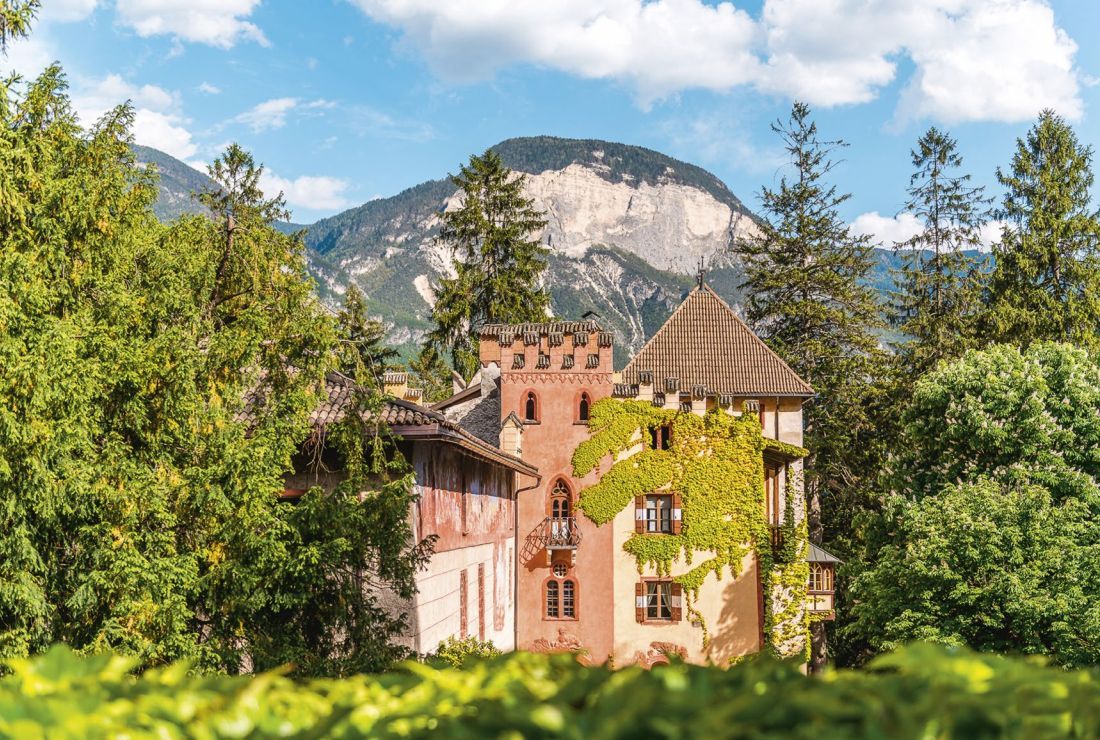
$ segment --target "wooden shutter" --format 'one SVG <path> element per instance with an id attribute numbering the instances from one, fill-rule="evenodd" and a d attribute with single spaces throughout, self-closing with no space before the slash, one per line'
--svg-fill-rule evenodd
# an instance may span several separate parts
<path id="1" fill-rule="evenodd" d="M 683 591 L 682 584 L 674 581 L 671 585 L 670 591 L 671 595 L 671 620 L 674 622 L 680 622 L 682 619 L 682 613 Z"/>
<path id="2" fill-rule="evenodd" d="M 671 525 L 673 534 L 681 534 L 682 530 L 682 499 L 680 493 L 672 493 L 672 500 Z"/>
<path id="3" fill-rule="evenodd" d="M 636 602 L 636 621 L 640 623 L 645 621 L 646 608 L 645 601 L 645 586 L 644 582 L 637 582 L 635 590 Z"/>
<path id="4" fill-rule="evenodd" d="M 635 533 L 644 533 L 646 530 L 646 496 L 635 496 Z"/>

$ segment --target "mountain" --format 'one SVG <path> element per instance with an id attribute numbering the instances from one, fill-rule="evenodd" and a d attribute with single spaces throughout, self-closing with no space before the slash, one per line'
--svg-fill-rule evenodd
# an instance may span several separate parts
<path id="1" fill-rule="evenodd" d="M 732 240 L 756 232 L 753 214 L 716 176 L 698 167 L 645 148 L 604 141 L 539 137 L 508 139 L 493 147 L 509 167 L 527 175 L 527 193 L 546 214 L 548 225 L 540 238 L 551 249 L 546 279 L 555 315 L 576 317 L 593 310 L 615 332 L 618 361 L 623 362 L 660 326 L 692 285 L 702 259 L 710 285 L 733 305 L 740 303 L 740 269 L 728 250 Z M 436 242 L 441 212 L 457 205 L 456 188 L 446 177 L 422 183 L 391 197 L 375 200 L 304 227 L 293 224 L 279 225 L 288 232 L 305 228 L 310 266 L 323 300 L 336 305 L 348 284 L 355 281 L 366 295 L 371 313 L 387 322 L 391 342 L 410 353 L 428 329 L 433 285 L 450 270 L 451 255 Z M 209 179 L 172 157 L 145 147 L 135 147 L 140 161 L 155 163 L 162 175 L 156 212 L 163 218 L 201 209 L 188 195 L 209 185 Z M 884 297 L 894 285 L 889 271 L 899 265 L 894 251 L 878 249 L 870 282 Z"/>
<path id="2" fill-rule="evenodd" d="M 708 267 L 710 279 L 729 299 L 736 301 L 736 265 L 727 252 L 731 240 L 756 230 L 751 212 L 716 176 L 700 168 L 648 149 L 605 141 L 534 137 L 507 140 L 493 147 L 511 169 L 528 174 L 526 192 L 546 214 L 548 225 L 540 238 L 551 250 L 547 280 L 555 313 L 563 316 L 595 311 L 616 334 L 622 358 L 635 351 L 664 319 L 691 285 L 701 260 Z M 323 296 L 334 300 L 350 280 L 359 284 L 370 299 L 372 310 L 392 325 L 391 339 L 396 343 L 417 342 L 428 327 L 432 287 L 450 268 L 450 254 L 435 241 L 443 209 L 456 207 L 456 189 L 447 178 L 425 182 L 389 198 L 376 200 L 311 225 L 305 238 L 314 255 L 312 267 Z"/>
<path id="3" fill-rule="evenodd" d="M 155 166 L 159 174 L 158 197 L 154 205 L 154 211 L 159 219 L 167 221 L 186 213 L 206 212 L 193 195 L 215 186 L 211 179 L 182 161 L 156 149 L 134 144 L 132 148 L 139 164 Z"/>

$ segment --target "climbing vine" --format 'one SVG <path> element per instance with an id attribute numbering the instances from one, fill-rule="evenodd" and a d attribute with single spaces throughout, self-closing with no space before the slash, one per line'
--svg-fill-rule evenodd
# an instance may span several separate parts
<path id="1" fill-rule="evenodd" d="M 802 611 L 808 573 L 805 557 L 806 524 L 794 525 L 793 488 L 788 484 L 783 545 L 773 553 L 769 528 L 763 514 L 765 507 L 763 452 L 769 447 L 794 458 L 806 455 L 804 448 L 764 438 L 757 418 L 750 413 L 735 417 L 716 409 L 702 416 L 656 407 L 647 402 L 604 399 L 593 405 L 589 425 L 592 435 L 578 446 L 572 458 L 575 476 L 584 477 L 610 456 L 613 461 L 599 481 L 581 492 L 577 507 L 596 524 L 605 524 L 633 503 L 636 496 L 663 491 L 680 493 L 683 526 L 680 534 L 634 534 L 624 544 L 624 550 L 634 556 L 640 573 L 648 566 L 683 585 L 689 617 L 704 631 L 704 645 L 710 641 L 702 615 L 692 604 L 709 573 L 721 578 L 727 567 L 732 578 L 739 576 L 745 556 L 755 551 L 761 569 L 766 597 L 766 632 L 777 649 L 792 640 L 789 632 L 809 629 Z M 670 423 L 673 431 L 668 449 L 654 449 L 651 429 Z M 673 564 L 680 556 L 691 569 L 673 576 Z"/>

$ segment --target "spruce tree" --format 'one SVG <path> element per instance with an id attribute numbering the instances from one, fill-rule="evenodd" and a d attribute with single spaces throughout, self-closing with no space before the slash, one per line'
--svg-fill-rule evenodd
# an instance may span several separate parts
<path id="1" fill-rule="evenodd" d="M 395 366 L 399 353 L 385 343 L 385 327 L 381 322 L 368 317 L 365 299 L 356 285 L 350 284 L 345 292 L 343 308 L 337 313 L 338 339 L 341 345 L 340 358 L 340 369 L 345 374 L 377 389 L 381 389 L 385 372 Z"/>
<path id="2" fill-rule="evenodd" d="M 10 41 L 27 35 L 31 24 L 40 6 L 40 0 L 24 0 L 19 2 L 12 0 L 0 0 L 0 53 L 4 53 Z"/>
<path id="3" fill-rule="evenodd" d="M 478 331 L 486 323 L 509 323 L 544 320 L 549 306 L 549 293 L 539 285 L 549 251 L 540 245 L 537 234 L 547 225 L 542 215 L 522 192 L 526 178 L 506 167 L 498 153 L 488 149 L 483 155 L 472 157 L 451 180 L 460 188 L 461 206 L 443 213 L 439 241 L 453 252 L 455 276 L 440 280 L 432 318 L 436 326 L 429 335 L 429 342 L 450 354 L 455 369 L 468 379 L 476 369 L 478 360 Z"/>
<path id="4" fill-rule="evenodd" d="M 977 249 L 981 246 L 981 228 L 986 221 L 990 199 L 984 198 L 984 188 L 968 186 L 970 175 L 956 173 L 963 163 L 954 138 L 932 126 L 920 139 L 911 154 L 914 171 L 911 178 L 905 210 L 919 219 L 923 226 L 922 231 L 905 241 L 895 245 L 904 263 L 897 276 L 898 289 L 895 295 L 895 324 L 906 337 L 898 348 L 905 378 L 911 379 L 929 369 L 942 359 L 956 357 L 975 343 L 975 323 L 980 304 L 980 262 L 963 252 Z"/>
<path id="5" fill-rule="evenodd" d="M 422 390 L 425 402 L 436 402 L 450 397 L 453 386 L 452 379 L 452 371 L 436 348 L 429 344 L 424 346 L 417 356 L 408 362 L 407 369 L 415 378 L 417 383 Z"/>
<path id="6" fill-rule="evenodd" d="M 818 396 L 805 406 L 805 443 L 810 453 L 805 462 L 805 483 L 811 540 L 835 546 L 843 555 L 851 549 L 851 519 L 870 494 L 870 480 L 881 452 L 872 411 L 876 403 L 870 382 L 879 373 L 882 357 L 874 331 L 882 326 L 879 305 L 866 279 L 874 262 L 867 236 L 853 235 L 838 214 L 838 207 L 850 197 L 825 180 L 835 165 L 832 155 L 844 142 L 821 140 L 806 104 L 795 103 L 788 121 L 773 124 L 772 129 L 782 138 L 794 172 L 782 177 L 777 189 L 762 189 L 762 214 L 757 235 L 739 241 L 734 245 L 743 262 L 747 318 L 759 335 L 797 372 L 813 386 Z M 819 625 L 814 628 L 814 665 L 824 662 L 824 634 Z"/>
<path id="7" fill-rule="evenodd" d="M 1093 183 L 1092 148 L 1080 144 L 1072 128 L 1054 112 L 1046 109 L 1024 139 L 1018 139 L 1010 171 L 997 170 L 998 181 L 1007 189 L 998 216 L 1008 221 L 1000 243 L 994 247 L 995 264 L 987 297 L 987 310 L 983 320 L 986 340 L 1025 346 L 1040 340 L 1057 340 L 1097 348 L 1100 323 L 1100 219 L 1091 204 L 1090 189 Z"/>

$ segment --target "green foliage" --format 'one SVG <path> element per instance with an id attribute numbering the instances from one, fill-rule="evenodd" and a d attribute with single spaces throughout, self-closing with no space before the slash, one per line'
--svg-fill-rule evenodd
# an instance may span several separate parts
<path id="1" fill-rule="evenodd" d="M 764 517 L 764 481 L 762 453 L 769 441 L 764 440 L 756 417 L 747 413 L 737 418 L 718 409 L 701 416 L 659 408 L 647 402 L 604 399 L 594 404 L 589 422 L 591 436 L 577 447 L 572 458 L 575 475 L 582 478 L 608 457 L 616 458 L 637 445 L 642 450 L 613 462 L 597 483 L 581 491 L 577 507 L 598 524 L 606 524 L 634 501 L 634 497 L 664 490 L 680 493 L 682 505 L 682 530 L 680 534 L 635 534 L 624 543 L 624 550 L 635 557 L 640 572 L 649 565 L 663 575 L 670 575 L 674 561 L 681 555 L 690 566 L 701 553 L 705 558 L 689 570 L 673 576 L 691 596 L 696 594 L 709 573 L 720 577 L 727 568 L 733 577 L 739 576 L 744 556 L 755 551 L 766 579 L 772 578 L 770 536 Z M 673 429 L 669 450 L 652 449 L 651 428 L 670 423 Z M 786 574 L 788 562 L 774 574 L 780 582 L 804 596 L 807 580 L 803 572 L 801 582 Z M 802 601 L 798 595 L 783 619 L 796 617 Z M 806 452 L 793 445 L 774 444 L 789 453 Z M 804 548 L 805 532 L 801 529 L 801 543 Z"/>
<path id="2" fill-rule="evenodd" d="M 461 738 L 508 737 L 613 740 L 643 737 L 718 738 L 1071 738 L 1094 737 L 1100 718 L 1100 674 L 1095 670 L 1061 671 L 1039 663 L 916 644 L 876 660 L 868 669 L 836 671 L 819 678 L 803 676 L 795 663 L 762 658 L 743 660 L 728 669 L 677 663 L 651 670 L 580 666 L 572 656 L 519 653 L 466 663 L 461 669 L 410 664 L 403 670 L 380 675 L 297 683 L 273 672 L 253 677 L 196 677 L 181 665 L 150 671 L 137 679 L 127 674 L 128 660 L 107 656 L 79 659 L 60 646 L 41 658 L 12 662 L 12 673 L 0 681 L 0 736 L 70 738 L 142 737 Z"/>
<path id="3" fill-rule="evenodd" d="M 0 5 L 0 53 L 4 53 L 9 42 L 20 37 L 24 37 L 28 34 L 31 23 L 41 5 L 40 0 L 1 0 Z"/>
<path id="4" fill-rule="evenodd" d="M 337 327 L 340 346 L 340 369 L 344 374 L 376 389 L 382 389 L 384 372 L 395 366 L 398 352 L 385 344 L 385 326 L 380 322 L 369 317 L 363 295 L 354 284 L 350 284 L 345 292 L 343 308 L 337 314 Z"/>
<path id="5" fill-rule="evenodd" d="M 966 353 L 960 360 L 942 365 L 916 383 L 911 404 L 903 416 L 904 429 L 897 456 L 889 472 L 890 489 L 882 514 L 863 518 L 866 545 L 859 564 L 853 562 L 847 637 L 864 642 L 870 653 L 916 638 L 997 651 L 1049 654 L 1055 662 L 1067 665 L 1096 664 L 1100 651 L 1093 637 L 1100 628 L 1100 592 L 1095 553 L 1100 537 L 1095 515 L 1100 497 L 1100 367 L 1083 349 L 1041 342 L 1024 351 L 1003 345 Z"/>
<path id="6" fill-rule="evenodd" d="M 907 377 L 916 377 L 943 359 L 956 357 L 975 342 L 976 317 L 980 306 L 981 274 L 970 252 L 981 247 L 981 229 L 986 220 L 990 199 L 984 197 L 984 188 L 968 186 L 970 176 L 952 174 L 963 165 L 955 139 L 932 126 L 920 139 L 911 154 L 914 172 L 910 180 L 909 197 L 905 210 L 922 222 L 922 231 L 905 241 L 894 245 L 904 262 L 897 276 L 898 288 L 895 295 L 895 323 L 905 337 L 898 350 Z"/>
<path id="7" fill-rule="evenodd" d="M 425 403 L 434 403 L 448 398 L 452 393 L 453 387 L 451 369 L 439 352 L 437 348 L 431 345 L 426 345 L 421 349 L 416 357 L 407 363 L 407 369 L 413 378 L 417 387 L 422 390 Z"/>
<path id="8" fill-rule="evenodd" d="M 867 283 L 874 259 L 866 236 L 852 234 L 837 210 L 851 196 L 839 193 L 826 179 L 834 166 L 832 153 L 845 142 L 821 140 L 806 105 L 795 103 L 789 121 L 772 124 L 790 156 L 793 174 L 782 178 L 777 190 L 762 190 L 763 214 L 760 235 L 739 241 L 734 247 L 745 263 L 746 314 L 756 331 L 795 371 L 812 385 L 819 396 L 805 408 L 806 445 L 810 453 L 806 466 L 806 486 L 810 507 L 811 538 L 821 540 L 821 511 L 837 517 L 824 523 L 827 531 L 844 530 L 850 511 L 866 494 L 867 478 L 879 451 L 878 428 L 870 412 L 875 404 L 868 397 L 868 381 L 879 373 L 882 357 L 875 332 L 882 327 L 879 303 Z"/>
<path id="9" fill-rule="evenodd" d="M 1035 341 L 1054 340 L 1096 347 L 1100 310 L 1100 220 L 1092 206 L 1090 191 L 1094 180 L 1091 148 L 1080 144 L 1072 128 L 1061 117 L 1047 109 L 1017 146 L 1009 172 L 998 169 L 998 180 L 1006 190 L 999 216 L 1008 221 L 1000 244 L 994 246 L 995 267 L 991 279 L 983 331 L 989 342 L 1004 342 L 1025 346 Z"/>
<path id="10" fill-rule="evenodd" d="M 110 110 L 89 132 L 81 131 L 68 103 L 63 75 L 53 66 L 32 84 L 0 89 L 0 345 L 0 657 L 35 653 L 60 639 L 83 651 L 119 650 L 150 666 L 185 657 L 202 670 L 238 671 L 249 658 L 258 669 L 294 662 L 303 673 L 378 669 L 404 653 L 388 644 L 402 623 L 386 615 L 362 585 L 368 565 L 375 580 L 407 595 L 424 552 L 409 542 L 409 480 L 399 475 L 364 502 L 370 466 L 360 436 L 340 447 L 353 474 L 331 497 L 311 493 L 296 507 L 278 501 L 294 456 L 309 433 L 308 416 L 318 400 L 318 387 L 334 361 L 335 325 L 315 301 L 299 241 L 272 228 L 270 219 L 285 213 L 281 198 L 267 198 L 258 190 L 259 169 L 245 151 L 233 146 L 210 168 L 217 185 L 203 197 L 214 218 L 188 216 L 164 226 L 153 215 L 154 174 L 135 163 L 130 140 L 131 108 Z M 245 397 L 252 399 L 250 423 L 240 421 Z"/>
<path id="11" fill-rule="evenodd" d="M 479 639 L 473 636 L 460 639 L 450 636 L 439 644 L 435 653 L 427 657 L 427 663 L 432 664 L 439 663 L 440 665 L 461 668 L 472 659 L 490 658 L 502 655 L 501 651 L 493 645 L 491 641 Z"/>
<path id="12" fill-rule="evenodd" d="M 550 297 L 538 284 L 545 267 L 548 250 L 539 244 L 538 233 L 546 224 L 542 214 L 534 209 L 533 201 L 523 195 L 524 176 L 515 174 L 504 165 L 499 155 L 488 149 L 482 156 L 473 156 L 452 179 L 461 192 L 462 206 L 443 213 L 439 239 L 454 255 L 455 278 L 441 278 L 432 312 L 435 327 L 429 336 L 430 344 L 450 351 L 454 367 L 468 379 L 476 369 L 478 361 L 478 331 L 486 323 L 511 323 L 544 320 Z"/>

